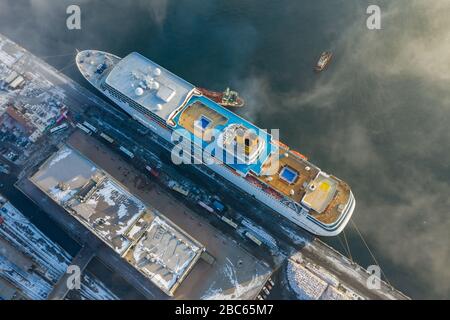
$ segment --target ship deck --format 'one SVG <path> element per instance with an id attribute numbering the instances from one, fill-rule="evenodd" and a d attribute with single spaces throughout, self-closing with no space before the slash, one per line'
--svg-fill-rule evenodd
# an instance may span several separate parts
<path id="1" fill-rule="evenodd" d="M 105 80 L 108 75 L 116 65 L 120 62 L 121 58 L 112 54 L 94 50 L 86 50 L 78 53 L 76 57 L 76 63 L 80 71 L 87 80 L 92 84 L 97 87 Z M 98 67 L 103 64 L 105 64 L 105 68 L 102 72 L 98 72 Z"/>
<path id="2" fill-rule="evenodd" d="M 320 171 L 320 169 L 288 150 L 280 146 L 278 164 L 272 162 L 273 158 L 269 159 L 265 165 L 261 176 L 255 178 L 271 187 L 275 190 L 298 203 L 302 203 L 310 208 L 309 214 L 319 221 L 325 224 L 331 224 L 335 222 L 340 218 L 343 209 L 349 200 L 350 194 L 350 189 L 348 185 L 334 177 L 328 176 Z M 286 168 L 291 175 L 293 179 L 292 181 L 287 180 L 283 173 Z M 317 188 L 313 191 L 308 188 L 313 183 Z M 270 167 L 275 165 L 275 168 Z"/>
<path id="3" fill-rule="evenodd" d="M 261 153 L 256 162 L 248 164 L 234 163 L 227 163 L 229 166 L 245 175 L 251 171 L 258 175 L 261 174 L 263 165 L 271 154 L 277 151 L 277 147 L 271 143 L 271 138 L 270 134 L 225 108 L 205 97 L 201 96 L 194 96 L 180 112 L 174 118 L 176 125 L 175 129 L 186 129 L 194 136 L 195 123 L 200 120 L 202 116 L 207 118 L 210 122 L 208 125 L 209 133 L 215 133 L 215 139 L 219 133 L 224 131 L 227 126 L 235 124 L 239 124 L 249 129 L 265 141 L 265 148 Z M 208 143 L 213 140 L 206 133 L 204 136 L 203 147 L 206 147 Z"/>
<path id="4" fill-rule="evenodd" d="M 317 168 L 308 164 L 300 159 L 295 155 L 288 153 L 287 158 L 285 155 L 288 151 L 280 149 L 279 154 L 279 162 L 278 167 L 272 172 L 268 172 L 271 166 L 276 164 L 269 160 L 266 169 L 263 174 L 259 179 L 281 193 L 299 203 L 305 194 L 307 185 L 311 181 L 312 181 L 319 172 Z M 282 168 L 287 168 L 291 169 L 297 173 L 297 177 L 294 182 L 290 183 L 283 178 L 281 174 Z M 295 194 L 290 194 L 292 189 Z"/>
<path id="5" fill-rule="evenodd" d="M 218 127 L 224 126 L 228 122 L 228 118 L 208 107 L 198 101 L 197 101 L 187 107 L 181 114 L 179 118 L 178 124 L 183 127 L 187 130 L 195 135 L 200 138 L 204 138 L 207 142 L 211 141 L 212 133 L 211 131 Z M 210 129 L 205 130 L 204 135 L 200 130 L 196 130 L 195 125 L 196 121 L 202 116 L 206 117 L 210 121 L 209 125 Z"/>
<path id="6" fill-rule="evenodd" d="M 299 154 L 283 144 L 274 144 L 270 141 L 270 137 L 266 132 L 267 144 L 266 155 L 261 157 L 256 164 L 226 164 L 244 174 L 249 174 L 264 184 L 268 185 L 274 190 L 300 204 L 308 208 L 312 217 L 325 224 L 331 224 L 337 221 L 340 217 L 343 209 L 349 200 L 350 190 L 342 181 L 322 173 L 320 169 L 310 163 Z M 236 115 L 204 97 L 194 97 L 187 105 L 175 118 L 178 128 L 184 128 L 193 135 L 203 139 L 203 143 L 213 143 L 212 137 L 223 131 L 228 126 L 235 123 L 242 124 L 260 134 L 261 130 Z M 196 130 L 196 123 L 203 118 L 207 119 L 206 130 Z"/>
<path id="7" fill-rule="evenodd" d="M 153 113 L 164 121 L 170 121 L 171 116 L 190 98 L 196 87 L 184 80 L 157 64 L 136 52 L 132 52 L 121 60 L 106 77 L 105 83 L 125 96 L 132 101 L 140 105 Z"/>
<path id="8" fill-rule="evenodd" d="M 350 190 L 349 186 L 345 183 L 340 180 L 336 187 L 336 192 L 333 198 L 326 208 L 321 214 L 313 210 L 310 213 L 310 215 L 321 222 L 325 224 L 331 224 L 337 221 L 341 215 L 343 207 L 348 203 L 350 196 Z"/>

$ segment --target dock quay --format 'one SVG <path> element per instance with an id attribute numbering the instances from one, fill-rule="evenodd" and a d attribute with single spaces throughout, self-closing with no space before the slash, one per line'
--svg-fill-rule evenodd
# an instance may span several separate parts
<path id="1" fill-rule="evenodd" d="M 12 70 L 18 74 L 28 74 L 33 88 L 49 95 L 46 100 L 55 100 L 69 109 L 71 121 L 78 123 L 88 122 L 99 131 L 87 134 L 75 126 L 54 135 L 44 131 L 13 164 L 20 167 L 16 187 L 43 210 L 83 248 L 80 252 L 81 265 L 87 265 L 94 256 L 148 299 L 262 299 L 271 297 L 267 284 L 275 271 L 284 274 L 283 279 L 287 279 L 290 259 L 295 256 L 295 261 L 304 264 L 326 283 L 319 298 L 328 296 L 329 287 L 338 290 L 350 299 L 409 299 L 403 294 L 382 280 L 380 289 L 370 289 L 367 285 L 370 274 L 363 268 L 310 234 L 282 218 L 269 209 L 238 190 L 203 166 L 175 166 L 170 159 L 169 146 L 132 119 L 10 40 L 0 35 L 0 51 L 11 57 L 0 75 L 0 80 Z M 184 277 L 175 291 L 161 289 L 156 280 L 141 271 L 141 266 L 146 266 L 144 256 L 140 265 L 126 254 L 141 244 L 139 238 L 134 239 L 130 232 L 141 216 L 137 214 L 130 219 L 125 232 L 109 238 L 101 237 L 99 222 L 104 225 L 101 218 L 88 225 L 89 217 L 98 217 L 97 207 L 103 210 L 104 202 L 97 204 L 94 211 L 81 204 L 69 204 L 76 197 L 64 191 L 79 190 L 82 186 L 65 189 L 65 184 L 78 177 L 60 177 L 55 171 L 47 176 L 56 181 L 46 189 L 36 183 L 36 174 L 46 175 L 49 164 L 56 160 L 67 168 L 89 167 L 101 172 L 123 190 L 137 199 L 137 209 L 142 204 L 171 222 L 187 238 L 200 245 L 214 259 L 199 258 Z M 26 95 L 15 92 L 0 99 L 0 113 L 15 104 L 22 106 L 29 105 Z M 208 211 L 199 202 L 211 206 L 218 198 L 226 207 L 226 212 Z M 61 298 L 66 295 L 62 284 L 53 289 L 50 298 Z M 172 180 L 190 191 L 184 195 L 168 186 Z M 70 155 L 58 160 L 65 148 L 69 148 L 78 158 L 71 160 Z M 128 236 L 131 244 L 118 245 L 115 239 Z M 119 150 L 124 144 L 133 155 L 132 160 Z M 41 82 L 50 83 L 51 90 L 38 87 Z M 96 187 L 91 191 L 98 197 L 105 193 Z M 287 285 L 285 289 L 294 298 L 299 296 Z M 82 206 L 79 216 L 69 210 Z M 257 244 L 248 237 L 248 232 L 262 244 Z M 121 207 L 112 205 L 114 212 L 119 213 Z M 87 182 L 98 179 L 92 175 L 83 186 L 87 187 Z M 57 191 L 64 199 L 58 202 Z M 81 170 L 77 176 L 87 176 Z M 105 140 L 101 133 L 111 140 Z"/>

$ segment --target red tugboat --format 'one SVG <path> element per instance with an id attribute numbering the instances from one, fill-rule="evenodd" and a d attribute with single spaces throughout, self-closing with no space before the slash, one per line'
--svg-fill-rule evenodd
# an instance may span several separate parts
<path id="1" fill-rule="evenodd" d="M 319 72 L 323 71 L 330 62 L 332 58 L 333 54 L 329 51 L 326 51 L 321 54 L 319 59 L 317 63 L 314 68 L 315 72 Z"/>
<path id="2" fill-rule="evenodd" d="M 235 91 L 230 90 L 230 88 L 228 88 L 223 92 L 217 92 L 208 90 L 204 88 L 197 88 L 203 95 L 217 103 L 225 107 L 243 107 L 245 103 L 243 99 L 239 97 L 238 93 Z"/>

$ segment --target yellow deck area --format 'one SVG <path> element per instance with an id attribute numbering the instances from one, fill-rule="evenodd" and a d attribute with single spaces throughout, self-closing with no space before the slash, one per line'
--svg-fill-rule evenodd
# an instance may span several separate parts
<path id="1" fill-rule="evenodd" d="M 311 184 L 316 187 L 314 191 L 307 190 L 306 194 L 302 200 L 304 204 L 311 208 L 315 211 L 319 213 L 323 213 L 334 196 L 337 188 L 337 181 L 321 173 Z"/>
<path id="2" fill-rule="evenodd" d="M 288 158 L 284 155 L 287 151 L 280 147 L 280 157 L 278 167 L 273 175 L 262 175 L 257 178 L 281 193 L 300 204 L 306 193 L 306 189 L 308 184 L 315 179 L 320 170 L 310 164 L 306 161 L 293 154 L 288 152 Z M 318 183 L 315 195 L 318 197 L 317 201 L 327 203 L 323 208 L 322 214 L 311 209 L 310 215 L 323 223 L 330 224 L 334 222 L 340 217 L 343 208 L 348 202 L 350 195 L 350 188 L 346 183 L 332 177 L 335 182 L 331 183 L 326 180 L 322 183 Z M 280 177 L 280 173 L 282 169 L 286 165 L 298 172 L 298 176 L 294 183 L 290 184 Z M 270 169 L 271 163 L 271 159 L 269 159 L 264 169 L 263 173 Z M 294 195 L 291 194 L 291 190 L 294 190 Z"/>
<path id="3" fill-rule="evenodd" d="M 305 193 L 305 186 L 319 173 L 318 169 L 309 164 L 295 155 L 289 153 L 288 157 L 285 156 L 286 151 L 280 148 L 280 156 L 278 169 L 273 175 L 262 175 L 258 178 L 285 195 L 291 198 L 296 202 L 300 202 Z M 294 183 L 290 184 L 286 181 L 280 178 L 280 172 L 284 166 L 288 166 L 297 172 L 298 176 Z M 270 167 L 272 164 L 272 159 L 269 159 L 266 168 Z M 291 190 L 294 190 L 294 195 L 291 194 Z M 308 166 L 310 170 L 306 170 Z"/>
<path id="4" fill-rule="evenodd" d="M 324 212 L 318 213 L 313 211 L 312 210 L 310 214 L 315 218 L 325 224 L 330 224 L 336 221 L 340 217 L 341 213 L 339 207 L 343 208 L 349 200 L 350 194 L 350 190 L 349 186 L 345 183 L 341 181 L 337 185 L 336 192 L 334 197 L 327 207 Z"/>
<path id="5" fill-rule="evenodd" d="M 181 114 L 178 123 L 190 132 L 201 138 L 201 132 L 194 132 L 200 130 L 195 130 L 195 122 L 199 120 L 202 115 L 208 118 L 211 122 L 208 127 L 209 129 L 205 130 L 204 135 L 205 141 L 209 142 L 212 135 L 211 129 L 213 129 L 219 125 L 223 125 L 228 122 L 228 118 L 218 113 L 212 109 L 197 101 L 186 108 Z"/>

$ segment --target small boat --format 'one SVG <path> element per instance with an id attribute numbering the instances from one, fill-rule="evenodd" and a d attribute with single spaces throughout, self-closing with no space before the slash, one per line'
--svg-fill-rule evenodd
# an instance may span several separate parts
<path id="1" fill-rule="evenodd" d="M 217 92 L 205 89 L 206 88 L 197 88 L 203 95 L 217 103 L 225 107 L 243 107 L 245 103 L 244 101 L 239 95 L 236 91 L 230 90 L 230 88 L 228 88 L 223 92 Z"/>
<path id="2" fill-rule="evenodd" d="M 333 54 L 329 51 L 326 51 L 321 54 L 317 63 L 314 68 L 315 72 L 319 72 L 323 71 L 330 62 L 332 58 Z"/>

